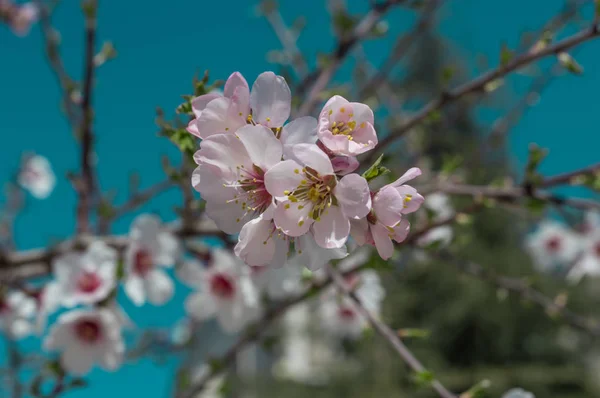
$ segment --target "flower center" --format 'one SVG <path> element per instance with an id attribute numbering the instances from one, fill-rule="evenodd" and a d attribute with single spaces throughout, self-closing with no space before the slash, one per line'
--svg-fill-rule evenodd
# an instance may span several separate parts
<path id="1" fill-rule="evenodd" d="M 546 249 L 550 252 L 555 253 L 560 250 L 561 246 L 561 240 L 560 238 L 555 236 L 556 237 L 552 237 L 546 241 Z"/>
<path id="2" fill-rule="evenodd" d="M 302 202 L 306 202 L 298 205 L 298 209 L 303 209 L 307 204 L 313 206 L 309 213 L 309 217 L 313 218 L 314 220 L 319 221 L 322 213 L 333 204 L 338 204 L 332 193 L 337 183 L 335 176 L 331 175 L 320 176 L 317 171 L 309 167 L 305 167 L 301 171 L 297 169 L 295 171 L 296 175 L 302 172 L 305 177 L 294 191 L 285 191 L 284 193 L 292 203 Z M 291 207 L 287 203 L 286 208 Z"/>
<path id="3" fill-rule="evenodd" d="M 142 276 L 144 276 L 148 274 L 150 270 L 154 269 L 154 264 L 152 256 L 149 251 L 144 249 L 140 249 L 135 253 L 134 260 L 134 272 Z"/>
<path id="4" fill-rule="evenodd" d="M 600 258 L 600 241 L 598 242 L 596 242 L 594 249 L 595 255 Z"/>
<path id="5" fill-rule="evenodd" d="M 341 319 L 346 321 L 350 321 L 354 319 L 356 315 L 355 311 L 351 308 L 346 306 L 341 306 L 338 310 L 338 314 Z"/>
<path id="6" fill-rule="evenodd" d="M 74 327 L 76 336 L 83 342 L 91 344 L 95 343 L 100 340 L 101 336 L 102 329 L 100 324 L 97 320 L 93 319 L 82 319 L 77 322 Z"/>
<path id="7" fill-rule="evenodd" d="M 98 289 L 102 285 L 102 281 L 100 277 L 94 272 L 84 271 L 78 276 L 77 281 L 77 287 L 81 292 L 86 293 L 92 293 Z"/>
<path id="8" fill-rule="evenodd" d="M 212 278 L 210 282 L 210 289 L 212 294 L 218 297 L 225 299 L 229 299 L 233 297 L 235 292 L 235 285 L 233 280 L 229 276 L 222 273 L 216 273 Z"/>
<path id="9" fill-rule="evenodd" d="M 254 213 L 261 214 L 269 207 L 272 202 L 272 197 L 266 189 L 264 182 L 264 171 L 259 167 L 254 164 L 251 171 L 247 169 L 242 165 L 237 167 L 239 174 L 239 179 L 231 186 L 241 188 L 241 192 L 235 195 L 233 199 L 228 201 L 228 203 L 233 202 L 240 205 L 246 213 L 241 217 L 244 218 L 247 214 Z M 242 218 L 239 218 L 235 221 L 240 222 Z"/>
<path id="10" fill-rule="evenodd" d="M 8 303 L 4 298 L 0 298 L 0 314 L 5 314 L 9 313 L 11 308 L 10 307 Z"/>

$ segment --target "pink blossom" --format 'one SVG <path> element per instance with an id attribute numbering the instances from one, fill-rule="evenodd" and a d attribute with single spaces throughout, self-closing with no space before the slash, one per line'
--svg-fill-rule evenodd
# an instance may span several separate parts
<path id="1" fill-rule="evenodd" d="M 30 31 L 31 25 L 37 21 L 39 16 L 39 11 L 37 6 L 33 2 L 29 2 L 19 6 L 15 7 L 13 12 L 9 19 L 9 24 L 11 28 L 15 34 L 22 37 L 27 35 Z"/>
<path id="2" fill-rule="evenodd" d="M 224 232 L 232 234 L 239 232 L 245 223 L 268 210 L 272 203 L 272 196 L 266 189 L 264 181 L 265 173 L 281 160 L 283 152 L 282 144 L 275 136 L 271 130 L 263 126 L 257 126 L 248 125 L 240 129 L 234 134 L 216 134 L 202 141 L 200 149 L 195 155 L 195 159 L 199 166 L 194 172 L 192 178 L 192 184 L 206 202 L 206 213 Z"/>
<path id="3" fill-rule="evenodd" d="M 274 224 L 287 235 L 293 237 L 301 236 L 311 230 L 318 245 L 325 248 L 338 248 L 344 246 L 350 231 L 350 220 L 364 217 L 370 212 L 371 202 L 367 180 L 356 174 L 349 174 L 338 181 L 329 158 L 318 146 L 309 144 L 299 144 L 294 147 L 293 155 L 301 164 L 294 160 L 285 160 L 272 167 L 265 175 L 265 185 L 268 192 L 280 201 L 274 212 Z"/>
<path id="4" fill-rule="evenodd" d="M 360 154 L 374 148 L 378 142 L 375 130 L 373 126 L 374 120 L 374 116 L 372 110 L 366 105 L 361 103 L 349 102 L 345 98 L 335 95 L 325 105 L 319 116 L 318 136 L 321 141 L 329 150 L 338 155 L 352 156 Z"/>
<path id="5" fill-rule="evenodd" d="M 284 78 L 276 75 L 272 72 L 265 72 L 258 76 L 250 91 L 247 81 L 239 72 L 235 72 L 227 80 L 222 95 L 218 93 L 209 93 L 195 98 L 192 102 L 192 107 L 195 117 L 189 124 L 187 130 L 192 134 L 204 139 L 212 135 L 222 133 L 233 133 L 248 123 L 260 124 L 269 128 L 281 128 L 289 116 L 291 108 L 291 92 Z"/>
<path id="6" fill-rule="evenodd" d="M 385 186 L 373 195 L 373 204 L 371 212 L 365 219 L 356 220 L 352 221 L 352 235 L 359 245 L 367 243 L 374 245 L 382 259 L 388 259 L 392 256 L 394 248 L 392 240 L 402 242 L 408 234 L 411 225 L 402 215 L 414 212 L 420 207 L 425 199 L 413 187 L 403 184 L 420 175 L 422 170 L 415 168 L 411 168 L 404 175 L 394 182 Z"/>

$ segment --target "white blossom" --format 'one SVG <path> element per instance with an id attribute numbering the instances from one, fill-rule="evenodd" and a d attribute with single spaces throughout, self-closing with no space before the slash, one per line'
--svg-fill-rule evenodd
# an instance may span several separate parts
<path id="1" fill-rule="evenodd" d="M 2 296 L 0 294 L 0 331 L 6 335 L 10 339 L 16 340 L 24 338 L 30 335 L 34 332 L 34 319 L 36 311 L 36 303 L 34 299 L 23 292 L 18 290 L 9 291 Z"/>
<path id="2" fill-rule="evenodd" d="M 32 194 L 36 199 L 44 199 L 48 197 L 53 190 L 56 183 L 56 178 L 52 170 L 51 165 L 47 158 L 40 155 L 35 155 L 26 158 L 23 163 L 18 176 L 18 181 L 21 186 Z"/>

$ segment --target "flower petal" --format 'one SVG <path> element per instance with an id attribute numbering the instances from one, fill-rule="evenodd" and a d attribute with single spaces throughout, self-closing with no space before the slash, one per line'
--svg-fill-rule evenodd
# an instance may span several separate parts
<path id="1" fill-rule="evenodd" d="M 259 125 L 248 125 L 239 129 L 236 134 L 245 147 L 250 158 L 253 164 L 259 167 L 264 171 L 266 171 L 276 164 L 281 161 L 283 148 L 281 142 L 277 139 L 272 131 L 266 127 Z"/>
<path id="2" fill-rule="evenodd" d="M 228 234 L 234 234 L 239 232 L 244 224 L 243 220 L 246 212 L 241 205 L 237 204 L 233 201 L 232 202 L 218 201 L 208 201 L 206 204 L 206 215 L 213 220 L 219 229 Z"/>
<path id="3" fill-rule="evenodd" d="M 214 300 L 211 295 L 198 292 L 187 297 L 184 306 L 187 314 L 188 314 L 193 318 L 200 321 L 205 320 L 214 316 L 217 311 L 216 304 Z"/>
<path id="4" fill-rule="evenodd" d="M 192 110 L 196 118 L 198 118 L 202 112 L 212 100 L 222 97 L 221 93 L 215 92 L 212 92 L 199 96 L 195 98 L 191 101 Z"/>
<path id="5" fill-rule="evenodd" d="M 380 224 L 371 225 L 371 231 L 376 248 L 381 258 L 385 260 L 389 259 L 393 254 L 394 250 L 394 246 L 389 234 L 387 228 Z"/>
<path id="6" fill-rule="evenodd" d="M 404 201 L 402 195 L 398 192 L 397 188 L 386 186 L 381 189 L 373 198 L 373 209 L 378 221 L 387 226 L 395 226 L 402 218 L 402 213 L 404 209 Z"/>
<path id="7" fill-rule="evenodd" d="M 387 184 L 392 186 L 397 187 L 404 184 L 404 183 L 417 177 L 421 175 L 422 173 L 420 169 L 416 167 L 414 167 L 410 169 L 403 175 L 394 182 L 390 184 Z"/>
<path id="8" fill-rule="evenodd" d="M 302 168 L 299 164 L 292 160 L 286 160 L 278 163 L 268 170 L 265 174 L 265 186 L 268 192 L 274 197 L 280 200 L 285 200 L 287 196 L 286 192 L 291 192 L 296 189 L 304 178 L 302 171 L 301 173 Z"/>
<path id="9" fill-rule="evenodd" d="M 197 128 L 199 132 L 199 137 L 205 139 L 215 134 L 224 133 L 232 133 L 242 126 L 246 125 L 246 121 L 243 114 L 239 116 L 238 106 L 230 98 L 220 97 L 211 101 L 201 113 L 197 120 Z"/>
<path id="10" fill-rule="evenodd" d="M 167 274 L 167 273 L 159 269 L 154 269 L 145 277 L 145 288 L 147 292 L 147 297 L 149 302 L 155 305 L 162 305 L 169 301 L 172 297 L 174 292 L 174 284 L 171 278 Z"/>
<path id="11" fill-rule="evenodd" d="M 224 86 L 223 91 L 223 96 L 230 98 L 234 96 L 235 90 L 241 87 L 242 88 L 249 92 L 249 86 L 246 80 L 240 72 L 233 72 L 228 78 Z"/>
<path id="12" fill-rule="evenodd" d="M 371 199 L 369 186 L 365 178 L 357 174 L 350 174 L 343 177 L 338 183 L 334 189 L 334 194 L 340 205 L 343 212 L 347 217 L 357 219 L 366 217 L 371 209 Z"/>
<path id="13" fill-rule="evenodd" d="M 243 166 L 251 170 L 252 164 L 245 147 L 239 139 L 233 134 L 217 134 L 201 141 L 200 150 L 195 153 L 194 158 L 199 165 L 203 163 L 211 165 L 221 170 L 223 176 L 236 176 L 238 168 Z"/>
<path id="14" fill-rule="evenodd" d="M 273 258 L 275 250 L 275 244 L 274 240 L 271 236 L 275 229 L 271 220 L 263 220 L 261 217 L 247 222 L 242 228 L 239 235 L 239 240 L 234 249 L 236 255 L 242 259 L 247 264 L 251 266 L 261 266 L 269 264 Z"/>
<path id="15" fill-rule="evenodd" d="M 333 174 L 333 167 L 329 158 L 317 145 L 307 144 L 296 144 L 293 149 L 293 156 L 300 161 L 300 163 L 305 165 L 317 171 L 321 176 Z"/>
<path id="16" fill-rule="evenodd" d="M 418 193 L 416 189 L 407 185 L 403 185 L 396 188 L 399 194 L 403 196 L 404 206 L 402 213 L 407 214 L 414 212 L 420 208 L 424 201 L 424 197 Z"/>
<path id="17" fill-rule="evenodd" d="M 340 259 L 346 257 L 348 254 L 345 246 L 338 248 L 327 249 L 322 247 L 317 244 L 312 234 L 308 233 L 298 238 L 296 243 L 297 247 L 298 257 L 296 261 L 298 264 L 306 267 L 314 271 L 320 269 L 332 259 Z"/>
<path id="18" fill-rule="evenodd" d="M 281 132 L 280 139 L 284 147 L 284 158 L 293 158 L 293 146 L 303 143 L 304 144 L 315 144 L 317 139 L 317 121 L 314 117 L 306 116 L 304 117 L 298 118 L 284 126 Z"/>
<path id="19" fill-rule="evenodd" d="M 394 229 L 394 233 L 393 238 L 395 241 L 399 243 L 405 240 L 410 230 L 410 223 L 407 219 L 403 219 L 392 229 Z"/>
<path id="20" fill-rule="evenodd" d="M 366 218 L 357 220 L 351 220 L 351 229 L 350 233 L 352 237 L 360 247 L 369 241 L 369 224 Z"/>
<path id="21" fill-rule="evenodd" d="M 275 210 L 274 217 L 275 225 L 288 235 L 294 237 L 300 236 L 308 232 L 309 229 L 314 220 L 309 217 L 309 213 L 312 208 L 312 202 L 298 202 L 294 203 L 290 201 L 284 201 L 279 204 Z"/>
<path id="22" fill-rule="evenodd" d="M 253 118 L 256 122 L 269 127 L 281 127 L 289 117 L 291 109 L 291 92 L 284 78 L 276 75 L 272 72 L 264 72 L 258 76 L 253 85 L 250 97 L 250 101 L 253 114 Z"/>
<path id="23" fill-rule="evenodd" d="M 347 240 L 350 230 L 350 223 L 347 217 L 343 213 L 340 207 L 336 206 L 332 206 L 321 215 L 320 220 L 315 222 L 313 225 L 313 232 L 316 243 L 323 248 L 341 248 Z"/>
<path id="24" fill-rule="evenodd" d="M 143 280 L 139 277 L 135 275 L 130 275 L 126 280 L 124 286 L 125 291 L 127 295 L 136 306 L 142 306 L 145 302 L 145 290 Z"/>

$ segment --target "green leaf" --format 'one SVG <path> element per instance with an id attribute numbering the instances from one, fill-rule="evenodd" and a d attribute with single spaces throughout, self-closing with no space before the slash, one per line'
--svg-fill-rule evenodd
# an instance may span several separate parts
<path id="1" fill-rule="evenodd" d="M 433 373 L 427 370 L 425 370 L 415 373 L 414 378 L 415 383 L 419 386 L 426 386 L 431 384 L 435 379 Z"/>
<path id="2" fill-rule="evenodd" d="M 501 49 L 500 56 L 500 62 L 501 66 L 506 66 L 514 57 L 514 52 L 508 48 L 508 47 L 505 42 L 504 44 L 503 42 Z"/>
<path id="3" fill-rule="evenodd" d="M 582 66 L 568 53 L 564 52 L 558 53 L 558 59 L 562 66 L 570 72 L 577 75 L 582 75 L 584 71 Z"/>
<path id="4" fill-rule="evenodd" d="M 384 156 L 383 153 L 362 175 L 368 182 L 378 177 L 388 174 L 390 170 L 383 166 L 379 166 L 382 161 Z"/>
<path id="5" fill-rule="evenodd" d="M 412 328 L 407 328 L 405 329 L 401 329 L 398 331 L 398 335 L 402 338 L 427 338 L 431 335 L 429 330 Z"/>

